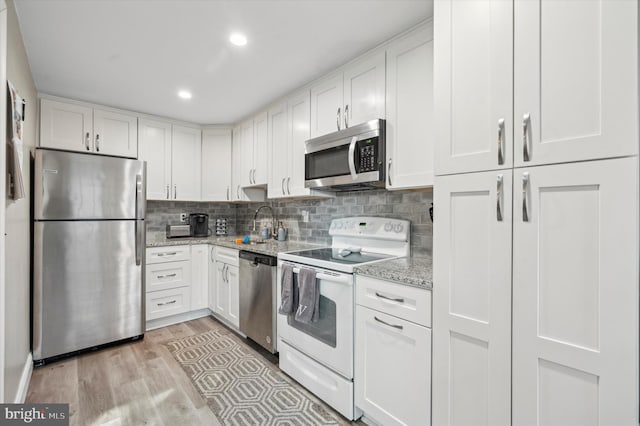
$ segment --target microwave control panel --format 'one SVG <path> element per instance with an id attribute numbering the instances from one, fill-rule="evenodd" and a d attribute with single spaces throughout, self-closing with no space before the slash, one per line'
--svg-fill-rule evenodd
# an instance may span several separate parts
<path id="1" fill-rule="evenodd" d="M 372 138 L 370 139 L 362 140 L 357 143 L 359 157 L 358 168 L 359 173 L 365 172 L 374 171 L 378 170 L 377 149 L 377 138 Z"/>

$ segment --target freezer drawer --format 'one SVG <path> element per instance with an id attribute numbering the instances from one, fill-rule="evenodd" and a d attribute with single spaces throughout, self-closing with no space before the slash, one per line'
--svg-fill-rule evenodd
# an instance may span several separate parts
<path id="1" fill-rule="evenodd" d="M 34 277 L 33 300 L 33 354 L 35 361 L 143 334 L 144 330 L 144 250 L 140 250 L 140 245 L 144 245 L 144 237 L 136 242 L 136 227 L 144 226 L 142 221 L 63 221 L 34 223 Z M 142 259 L 136 259 L 137 249 Z"/>

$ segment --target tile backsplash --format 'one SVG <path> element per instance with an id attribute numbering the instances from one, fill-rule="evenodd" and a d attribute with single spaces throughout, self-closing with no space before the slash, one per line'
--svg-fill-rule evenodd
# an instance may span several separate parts
<path id="1" fill-rule="evenodd" d="M 429 216 L 429 209 L 433 199 L 431 190 L 387 191 L 383 189 L 366 191 L 338 193 L 335 198 L 315 200 L 271 200 L 264 202 L 241 204 L 189 202 L 147 201 L 147 227 L 149 231 L 164 231 L 166 223 L 179 223 L 179 214 L 183 212 L 192 213 L 209 213 L 211 227 L 215 219 L 221 217 L 228 218 L 229 235 L 241 235 L 253 232 L 253 219 L 256 209 L 264 204 L 272 207 L 277 217 L 288 230 L 288 239 L 292 240 L 317 244 L 330 244 L 331 239 L 328 230 L 332 219 L 353 216 L 381 216 L 409 220 L 411 224 L 411 247 L 412 255 L 421 255 L 432 254 L 432 223 Z M 271 221 L 270 209 L 262 209 L 257 218 L 257 232 L 262 221 Z M 303 222 L 303 211 L 308 212 L 309 222 Z"/>

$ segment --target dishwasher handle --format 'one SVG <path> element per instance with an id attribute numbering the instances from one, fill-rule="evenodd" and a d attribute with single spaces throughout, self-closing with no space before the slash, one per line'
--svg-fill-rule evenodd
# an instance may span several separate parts
<path id="1" fill-rule="evenodd" d="M 244 260 L 254 263 L 252 264 L 263 264 L 269 266 L 277 266 L 277 258 L 272 256 L 260 254 L 252 252 L 246 251 L 239 251 L 239 259 Z"/>

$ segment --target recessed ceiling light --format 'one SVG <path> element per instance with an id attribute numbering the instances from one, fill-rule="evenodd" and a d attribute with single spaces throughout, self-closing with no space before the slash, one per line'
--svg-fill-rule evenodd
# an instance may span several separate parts
<path id="1" fill-rule="evenodd" d="M 192 94 L 188 91 L 184 90 L 182 90 L 178 92 L 178 96 L 183 99 L 190 99 L 192 98 Z"/>
<path id="2" fill-rule="evenodd" d="M 232 33 L 229 39 L 231 43 L 237 46 L 243 46 L 247 44 L 247 39 L 245 35 L 238 33 Z"/>

